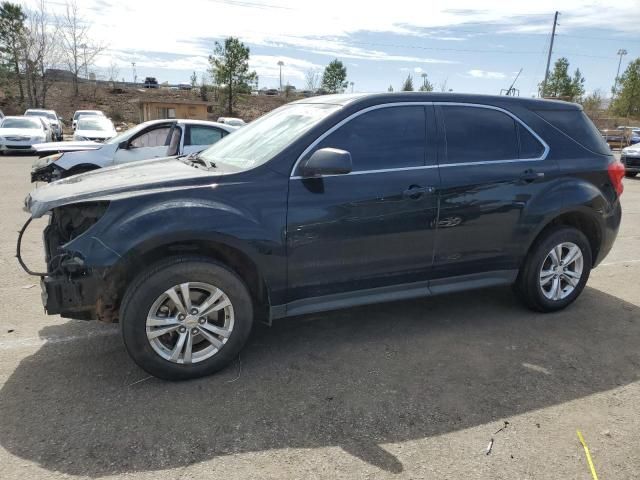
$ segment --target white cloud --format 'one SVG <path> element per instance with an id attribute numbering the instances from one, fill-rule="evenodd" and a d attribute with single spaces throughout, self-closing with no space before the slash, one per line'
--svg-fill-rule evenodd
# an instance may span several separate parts
<path id="1" fill-rule="evenodd" d="M 505 74 L 501 72 L 486 71 L 478 69 L 474 69 L 467 71 L 468 75 L 474 78 L 491 79 L 501 79 L 505 78 Z"/>
<path id="2" fill-rule="evenodd" d="M 190 55 L 205 55 L 211 52 L 213 42 L 207 45 L 193 40 L 232 35 L 241 37 L 244 41 L 260 45 L 277 43 L 302 48 L 325 55 L 372 60 L 412 61 L 423 63 L 443 62 L 442 58 L 417 58 L 412 56 L 392 55 L 379 50 L 352 46 L 349 36 L 358 32 L 390 33 L 450 40 L 464 40 L 449 29 L 469 23 L 492 23 L 491 34 L 502 31 L 523 32 L 549 32 L 552 11 L 560 10 L 562 27 L 565 32 L 576 27 L 585 28 L 600 27 L 637 36 L 638 14 L 638 1 L 613 3 L 602 0 L 591 0 L 587 6 L 583 0 L 539 0 L 535 2 L 505 2 L 497 0 L 486 0 L 480 4 L 475 0 L 396 0 L 392 9 L 385 2 L 369 2 L 364 12 L 360 2 L 345 2 L 341 0 L 325 0 L 321 7 L 308 0 L 189 0 L 188 6 L 175 6 L 166 8 L 155 0 L 83 0 L 79 6 L 83 15 L 92 23 L 92 34 L 109 43 L 111 49 L 125 52 L 135 50 Z M 64 2 L 51 2 L 47 4 L 54 13 L 64 8 Z M 29 6 L 38 0 L 22 0 Z M 505 28 L 496 27 L 497 22 Z"/>

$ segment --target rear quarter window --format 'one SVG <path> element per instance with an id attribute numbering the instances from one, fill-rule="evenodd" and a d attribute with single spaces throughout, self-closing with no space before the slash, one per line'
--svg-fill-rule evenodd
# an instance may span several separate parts
<path id="1" fill-rule="evenodd" d="M 558 110 L 539 110 L 534 112 L 566 135 L 582 146 L 593 152 L 605 155 L 610 155 L 611 151 L 601 134 L 582 110 L 577 110 L 560 109 Z"/>

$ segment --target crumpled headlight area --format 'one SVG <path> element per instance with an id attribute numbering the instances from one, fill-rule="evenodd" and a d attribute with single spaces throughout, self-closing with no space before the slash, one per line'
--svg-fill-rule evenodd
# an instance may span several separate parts
<path id="1" fill-rule="evenodd" d="M 49 182 L 60 178 L 61 170 L 56 164 L 55 162 L 63 156 L 62 152 L 38 159 L 32 166 L 31 179 L 32 182 L 42 181 Z"/>
<path id="2" fill-rule="evenodd" d="M 61 273 L 69 274 L 80 273 L 84 270 L 84 259 L 81 253 L 65 249 L 64 246 L 89 230 L 106 212 L 109 202 L 90 202 L 68 205 L 56 208 L 51 211 L 49 225 L 44 229 L 45 256 L 47 267 L 46 272 L 35 272 L 28 267 L 22 257 L 21 249 L 22 239 L 25 232 L 34 217 L 29 218 L 20 231 L 18 236 L 16 257 L 23 268 L 28 274 L 42 277 L 55 275 Z"/>
<path id="3" fill-rule="evenodd" d="M 84 233 L 102 217 L 108 208 L 109 202 L 92 202 L 90 203 L 82 203 L 67 205 L 53 209 L 50 223 L 50 227 L 55 227 L 59 241 L 58 245 L 62 245 L 71 241 Z"/>

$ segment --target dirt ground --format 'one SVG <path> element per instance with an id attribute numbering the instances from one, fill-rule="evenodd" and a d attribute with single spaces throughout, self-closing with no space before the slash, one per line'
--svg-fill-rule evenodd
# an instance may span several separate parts
<path id="1" fill-rule="evenodd" d="M 364 307 L 279 321 L 272 328 L 259 327 L 237 362 L 216 376 L 184 383 L 170 383 L 150 378 L 129 360 L 115 325 L 66 320 L 43 313 L 38 282 L 21 271 L 14 257 L 16 232 L 28 216 L 20 207 L 29 189 L 30 157 L 0 157 L 0 268 L 0 439 L 0 476 L 3 480 L 77 477 L 82 478 L 189 479 L 382 478 L 405 479 L 591 479 L 591 475 L 575 430 L 582 431 L 600 479 L 638 479 L 640 464 L 640 180 L 626 179 L 623 224 L 614 250 L 592 276 L 582 297 L 566 311 L 550 315 L 534 314 L 518 304 L 506 288 Z M 26 240 L 27 257 L 36 265 L 42 247 L 36 225 Z M 485 454 L 491 438 L 495 439 L 490 454 Z"/>

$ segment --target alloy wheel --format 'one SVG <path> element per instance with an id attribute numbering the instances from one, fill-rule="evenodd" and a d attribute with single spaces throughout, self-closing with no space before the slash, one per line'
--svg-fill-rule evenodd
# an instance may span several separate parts
<path id="1" fill-rule="evenodd" d="M 234 325 L 234 313 L 233 306 L 228 296 L 219 288 L 210 284 L 198 282 L 187 282 L 172 287 L 160 295 L 152 305 L 147 316 L 146 325 L 147 339 L 156 353 L 166 360 L 180 364 L 191 364 L 201 362 L 210 358 L 221 350 L 232 333 Z"/>
<path id="2" fill-rule="evenodd" d="M 547 255 L 542 265 L 539 276 L 539 284 L 543 294 L 547 299 L 555 301 L 561 300 L 569 296 L 575 289 L 579 283 L 582 277 L 584 265 L 584 259 L 581 249 L 575 244 L 571 242 L 564 242 L 555 246 Z"/>

